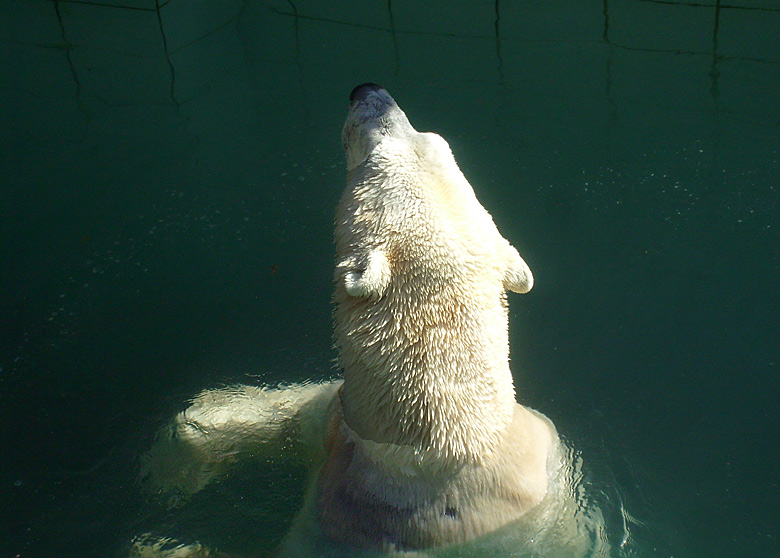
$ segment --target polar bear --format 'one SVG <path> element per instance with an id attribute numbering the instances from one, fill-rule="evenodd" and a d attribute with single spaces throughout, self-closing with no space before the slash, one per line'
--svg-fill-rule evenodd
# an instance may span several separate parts
<path id="1" fill-rule="evenodd" d="M 508 322 L 506 292 L 527 293 L 533 286 L 533 273 L 514 247 L 503 238 L 456 163 L 446 141 L 436 134 L 417 132 L 387 90 L 370 82 L 354 88 L 342 136 L 347 162 L 347 185 L 336 212 L 335 321 L 335 343 L 343 381 L 267 388 L 243 386 L 203 392 L 161 432 L 145 460 L 141 479 L 153 491 L 187 497 L 228 471 L 236 460 L 275 452 L 280 441 L 299 440 L 298 450 L 312 461 L 312 476 L 303 508 L 281 552 L 290 556 L 436 553 L 436 549 L 466 543 L 526 517 L 534 517 L 536 534 L 560 509 L 561 480 L 568 468 L 554 425 L 544 415 L 518 404 L 508 363 Z M 134 542 L 134 555 L 155 554 L 143 538 Z M 187 547 L 176 547 L 179 556 L 186 556 Z M 191 555 L 204 555 L 198 544 Z"/>

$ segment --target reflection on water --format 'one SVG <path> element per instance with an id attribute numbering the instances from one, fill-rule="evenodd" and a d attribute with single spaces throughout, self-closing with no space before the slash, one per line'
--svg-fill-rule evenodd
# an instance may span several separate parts
<path id="1" fill-rule="evenodd" d="M 580 452 L 564 444 L 563 466 L 552 472 L 554 480 L 547 498 L 523 519 L 466 544 L 408 553 L 403 555 L 436 558 L 587 558 L 658 556 L 683 556 L 678 548 L 676 554 L 661 526 L 648 517 L 648 503 L 637 493 L 638 479 L 624 476 L 617 482 L 619 475 L 604 468 L 609 466 L 606 462 L 591 468 Z M 161 551 L 209 555 L 215 547 L 227 555 L 256 556 L 272 555 L 274 547 L 281 542 L 302 506 L 300 488 L 306 484 L 306 472 L 288 463 L 265 462 L 241 465 L 232 475 L 208 488 L 202 493 L 172 508 L 170 498 L 158 503 L 156 514 L 152 505 L 134 527 L 147 534 L 134 536 L 129 552 L 130 556 L 136 557 Z M 376 552 L 345 547 L 328 541 L 315 526 L 303 530 L 308 541 L 286 541 L 286 556 L 297 556 L 301 548 L 316 549 L 315 555 L 323 558 L 378 557 Z"/>
<path id="2" fill-rule="evenodd" d="M 636 486 L 637 479 L 623 479 L 631 484 L 618 485 L 613 471 L 605 470 L 605 461 L 600 467 L 588 465 L 588 457 L 568 445 L 564 446 L 566 468 L 561 469 L 555 479 L 556 484 L 547 499 L 520 522 L 506 526 L 498 531 L 460 548 L 444 549 L 429 554 L 438 557 L 475 557 L 479 556 L 517 558 L 585 558 L 660 556 L 683 556 L 673 552 L 667 534 L 647 516 L 648 512 L 647 502 L 636 494 L 627 495 L 626 491 Z M 596 462 L 604 456 L 594 452 L 593 458 Z"/>
<path id="3" fill-rule="evenodd" d="M 606 496 L 606 492 L 595 491 L 590 473 L 580 453 L 565 444 L 562 448 L 564 455 L 562 461 L 565 465 L 553 472 L 550 492 L 541 504 L 520 521 L 506 526 L 493 533 L 461 547 L 432 552 L 430 556 L 453 557 L 474 557 L 481 556 L 518 558 L 523 557 L 541 558 L 546 557 L 583 557 L 603 558 L 607 556 L 628 556 L 630 549 L 641 548 L 639 541 L 632 538 L 629 542 L 624 524 L 611 524 L 606 520 L 612 516 L 609 512 L 614 506 Z"/>
<path id="4" fill-rule="evenodd" d="M 780 446 L 768 443 L 780 429 L 777 347 L 780 275 L 778 198 L 780 10 L 774 0 L 692 1 L 605 0 L 434 4 L 229 0 L 12 0 L 0 3 L 0 107 L 0 169 L 0 557 L 106 557 L 145 532 L 216 545 L 241 555 L 268 556 L 290 526 L 302 497 L 306 473 L 283 461 L 240 470 L 173 512 L 142 497 L 135 484 L 139 458 L 157 427 L 191 394 L 222 383 L 316 380 L 330 375 L 331 214 L 343 184 L 339 131 L 349 88 L 368 79 L 391 87 L 417 123 L 446 136 L 482 201 L 539 277 L 533 294 L 512 306 L 512 355 L 521 401 L 550 415 L 573 449 L 572 503 L 593 526 L 599 513 L 605 527 L 589 531 L 590 540 L 614 556 L 724 556 L 770 556 L 780 538 Z M 479 552 L 516 553 L 517 532 L 488 540 Z M 582 408 L 595 409 L 604 419 L 588 427 Z"/>

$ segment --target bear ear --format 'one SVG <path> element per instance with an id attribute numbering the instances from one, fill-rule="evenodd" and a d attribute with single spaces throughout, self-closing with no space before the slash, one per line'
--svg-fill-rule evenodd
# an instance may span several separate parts
<path id="1" fill-rule="evenodd" d="M 531 290 L 534 282 L 533 275 L 529 267 L 519 254 L 515 248 L 509 245 L 507 268 L 504 275 L 503 282 L 504 288 L 513 292 L 524 294 Z"/>
<path id="2" fill-rule="evenodd" d="M 390 264 L 383 250 L 372 250 L 366 257 L 366 265 L 362 269 L 353 262 L 345 263 L 343 277 L 346 290 L 350 296 L 377 299 L 383 295 L 389 284 L 391 276 Z"/>

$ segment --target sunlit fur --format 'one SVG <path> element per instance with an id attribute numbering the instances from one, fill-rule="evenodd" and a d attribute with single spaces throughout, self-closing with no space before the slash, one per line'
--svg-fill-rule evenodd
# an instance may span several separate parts
<path id="1" fill-rule="evenodd" d="M 524 524 L 500 536 L 523 554 L 563 547 L 571 557 L 588 546 L 589 530 L 575 520 L 577 507 L 568 483 L 570 469 L 552 423 L 545 416 L 517 404 L 509 365 L 506 290 L 525 293 L 533 287 L 533 274 L 515 249 L 500 234 L 456 164 L 447 143 L 436 134 L 418 133 L 385 90 L 370 84 L 355 89 L 343 133 L 348 169 L 347 185 L 336 214 L 335 339 L 343 381 L 262 389 L 244 386 L 203 392 L 161 432 L 144 462 L 141 480 L 152 492 L 178 495 L 168 503 L 175 506 L 227 471 L 236 459 L 267 456 L 283 446 L 286 453 L 297 452 L 314 464 L 304 505 L 282 548 L 282 556 L 363 556 L 367 553 L 422 555 L 453 544 L 487 540 L 480 537 L 522 518 Z M 541 542 L 544 533 L 557 533 Z"/>
<path id="2" fill-rule="evenodd" d="M 349 164 L 347 186 L 336 213 L 335 338 L 344 379 L 339 401 L 345 427 L 334 432 L 329 456 L 320 478 L 319 512 L 331 537 L 366 546 L 390 545 L 415 548 L 467 540 L 517 518 L 542 500 L 548 485 L 548 457 L 556 450 L 557 437 L 550 421 L 517 405 L 508 360 L 507 308 L 504 291 L 526 292 L 532 288 L 532 273 L 514 248 L 499 234 L 488 212 L 480 205 L 445 141 L 436 134 L 418 133 L 385 90 L 369 85 L 357 90 L 342 134 Z"/>
<path id="3" fill-rule="evenodd" d="M 452 462 L 479 461 L 498 447 L 517 406 L 508 361 L 506 289 L 526 293 L 532 286 L 532 274 L 515 249 L 502 237 L 457 166 L 446 142 L 435 134 L 416 132 L 385 90 L 377 90 L 353 105 L 343 131 L 348 161 L 362 161 L 349 170 L 348 183 L 336 215 L 337 268 L 335 277 L 336 339 L 345 380 L 342 401 L 348 425 L 365 439 L 408 446 Z M 360 296 L 353 295 L 357 275 L 366 283 Z M 361 153 L 366 144 L 372 148 L 368 154 Z"/>

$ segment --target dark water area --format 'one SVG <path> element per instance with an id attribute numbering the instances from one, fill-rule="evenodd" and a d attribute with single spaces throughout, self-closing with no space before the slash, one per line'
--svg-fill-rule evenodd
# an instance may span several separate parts
<path id="1" fill-rule="evenodd" d="M 332 225 L 345 174 L 340 135 L 351 87 L 370 80 L 388 88 L 416 128 L 445 136 L 485 208 L 533 269 L 537 284 L 527 296 L 510 295 L 512 365 L 520 401 L 548 415 L 592 469 L 593 482 L 632 525 L 630 550 L 614 548 L 614 556 L 773 556 L 780 550 L 780 324 L 780 5 L 770 0 L 667 2 L 632 0 L 461 3 L 91 0 L 2 2 L 0 19 L 0 557 L 121 556 L 123 545 L 152 524 L 221 544 L 226 551 L 260 556 L 281 538 L 302 495 L 303 472 L 290 463 L 274 462 L 262 474 L 244 469 L 201 497 L 213 516 L 230 517 L 230 528 L 185 509 L 175 512 L 143 497 L 134 482 L 140 458 L 158 427 L 201 389 L 237 383 L 273 384 L 333 377 L 331 339 Z"/>

